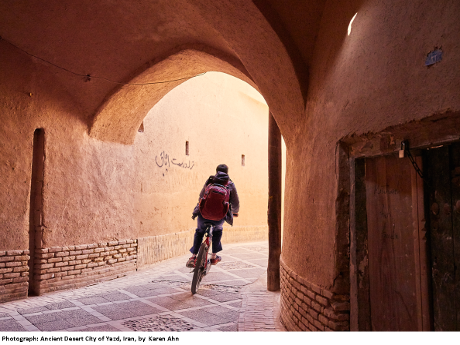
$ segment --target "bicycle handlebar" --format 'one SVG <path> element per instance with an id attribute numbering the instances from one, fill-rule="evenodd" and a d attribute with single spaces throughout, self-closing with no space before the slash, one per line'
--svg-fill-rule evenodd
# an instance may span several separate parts
<path id="1" fill-rule="evenodd" d="M 238 217 L 238 213 L 234 213 L 233 215 L 234 217 Z M 195 214 L 194 216 L 193 214 L 191 218 L 194 220 L 196 218 Z"/>

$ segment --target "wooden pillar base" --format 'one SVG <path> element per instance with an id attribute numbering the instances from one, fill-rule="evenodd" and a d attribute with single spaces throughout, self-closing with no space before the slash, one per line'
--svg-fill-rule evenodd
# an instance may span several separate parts
<path id="1" fill-rule="evenodd" d="M 281 143 L 281 133 L 275 120 L 270 113 L 269 126 L 268 153 L 269 175 L 269 190 L 268 213 L 269 239 L 269 259 L 267 271 L 267 289 L 270 291 L 276 291 L 280 290 L 280 265 L 281 243 L 281 201 L 282 163 L 281 156 L 282 152 Z"/>

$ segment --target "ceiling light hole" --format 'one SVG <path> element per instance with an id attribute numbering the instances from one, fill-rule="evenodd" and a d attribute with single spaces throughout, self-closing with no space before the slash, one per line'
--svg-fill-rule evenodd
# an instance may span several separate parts
<path id="1" fill-rule="evenodd" d="M 352 24 L 357 15 L 357 13 L 356 13 L 351 20 L 348 26 L 348 35 L 350 35 L 352 28 Z"/>

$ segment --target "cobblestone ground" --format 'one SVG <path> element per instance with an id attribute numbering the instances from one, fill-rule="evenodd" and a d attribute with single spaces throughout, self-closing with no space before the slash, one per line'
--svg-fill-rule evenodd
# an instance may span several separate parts
<path id="1" fill-rule="evenodd" d="M 284 327 L 278 322 L 279 293 L 267 292 L 266 287 L 266 273 L 268 246 L 266 242 L 240 244 L 227 244 L 221 254 L 222 262 L 212 268 L 209 274 L 204 278 L 197 294 L 192 295 L 190 291 L 191 270 L 184 266 L 189 255 L 164 261 L 148 268 L 117 279 L 74 290 L 51 293 L 18 301 L 4 303 L 0 305 L 0 331 L 68 331 L 72 332 L 169 331 L 283 331 Z"/>

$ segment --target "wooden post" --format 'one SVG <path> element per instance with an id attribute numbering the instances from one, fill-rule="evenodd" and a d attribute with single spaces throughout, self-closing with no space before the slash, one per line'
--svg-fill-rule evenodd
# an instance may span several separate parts
<path id="1" fill-rule="evenodd" d="M 270 291 L 276 291 L 280 290 L 280 265 L 281 243 L 281 207 L 282 161 L 281 134 L 277 124 L 270 112 L 269 123 L 268 149 L 269 189 L 268 214 L 269 240 L 269 258 L 267 272 L 267 289 Z"/>
<path id="2" fill-rule="evenodd" d="M 42 249 L 43 245 L 42 240 L 43 218 L 44 214 L 43 210 L 44 196 L 43 198 L 44 178 L 45 154 L 45 133 L 43 128 L 37 128 L 34 133 L 33 146 L 32 171 L 30 192 L 29 239 L 29 254 L 30 258 L 28 263 L 29 269 L 29 295 L 40 295 L 37 270 L 35 267 L 35 257 L 36 249 Z"/>

